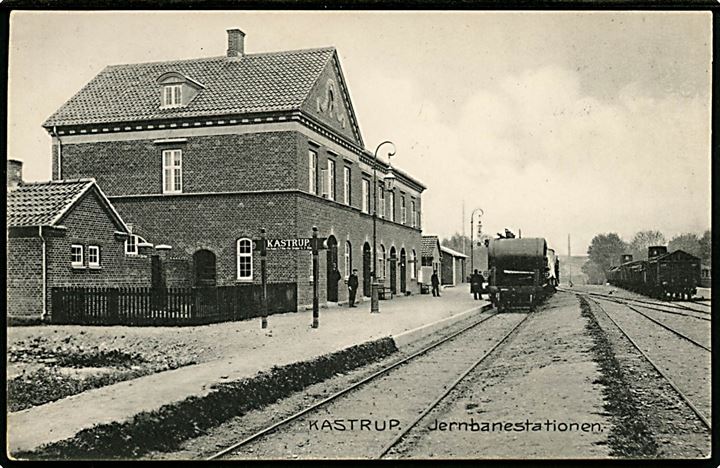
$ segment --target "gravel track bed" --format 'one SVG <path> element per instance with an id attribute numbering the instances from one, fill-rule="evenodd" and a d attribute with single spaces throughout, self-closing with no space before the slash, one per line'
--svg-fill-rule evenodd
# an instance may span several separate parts
<path id="1" fill-rule="evenodd" d="M 495 344 L 497 340 L 524 318 L 524 314 L 500 314 L 461 335 L 339 399 L 292 423 L 279 429 L 272 435 L 255 442 L 224 458 L 229 459 L 261 458 L 373 458 L 382 447 L 394 437 L 421 412 L 461 373 Z M 352 419 L 364 419 L 372 421 L 370 430 L 349 426 Z M 340 430 L 334 421 L 344 421 L 347 430 Z M 389 427 L 392 420 L 398 421 L 395 427 Z M 328 424 L 335 425 L 332 430 Z"/>
<path id="2" fill-rule="evenodd" d="M 641 455 L 650 458 L 697 458 L 707 456 L 710 452 L 710 433 L 699 419 L 666 381 L 638 351 L 599 308 L 594 302 L 588 301 L 591 306 L 591 310 L 610 343 L 615 357 L 620 365 L 630 395 L 637 404 L 637 414 L 632 418 L 641 421 L 651 431 L 653 450 Z M 694 350 L 709 354 L 691 345 L 694 349 L 690 356 L 700 355 Z M 642 347 L 639 339 L 628 330 L 628 334 Z M 602 304 L 603 308 L 612 314 L 611 305 Z M 660 365 L 660 359 L 651 354 L 652 359 Z M 646 324 L 641 330 L 645 334 L 648 329 Z M 618 308 L 626 307 L 618 304 L 612 304 Z M 654 328 L 662 330 L 659 326 L 652 324 Z M 633 313 L 639 319 L 648 320 Z M 709 383 L 709 374 L 705 375 Z M 673 334 L 663 331 L 669 335 Z"/>
<path id="3" fill-rule="evenodd" d="M 594 343 L 585 330 L 587 319 L 581 318 L 575 295 L 557 293 L 538 309 L 507 343 L 477 368 L 387 456 L 395 458 L 603 458 L 608 456 L 607 439 L 611 424 L 608 413 L 604 412 L 601 385 L 596 382 L 601 375 L 590 351 Z M 444 431 L 430 429 L 440 427 L 436 422 L 467 422 L 472 421 L 492 423 L 496 422 L 553 421 L 565 423 L 597 423 L 598 430 L 593 432 L 541 431 Z"/>
<path id="4" fill-rule="evenodd" d="M 604 302 L 603 307 L 650 358 L 657 365 L 670 377 L 681 390 L 703 414 L 706 418 L 710 419 L 711 409 L 711 354 L 695 345 L 652 322 L 623 305 Z M 705 340 L 709 348 L 709 337 Z"/>
<path id="5" fill-rule="evenodd" d="M 636 309 L 669 327 L 685 335 L 699 343 L 709 348 L 711 347 L 711 322 L 702 320 L 698 320 L 691 317 L 673 314 L 666 314 L 662 312 L 644 308 L 633 304 Z M 649 319 L 644 319 L 649 326 L 658 327 L 660 325 L 653 324 Z M 604 305 L 609 302 L 600 300 Z M 637 312 L 632 312 L 641 317 Z M 620 306 L 616 302 L 614 305 Z"/>
<path id="6" fill-rule="evenodd" d="M 488 317 L 495 312 L 483 312 L 449 326 L 409 345 L 399 352 L 388 358 L 311 386 L 305 390 L 261 409 L 250 411 L 208 431 L 205 435 L 185 441 L 179 450 L 171 452 L 154 452 L 149 454 L 144 458 L 155 459 L 201 459 L 209 457 L 214 453 L 239 441 L 264 428 L 282 420 L 299 411 L 314 404 L 380 370 L 461 329 Z M 292 457 L 288 454 L 278 453 L 274 457 Z M 343 455 L 339 453 L 334 456 L 339 457 Z M 276 435 L 268 435 L 270 439 Z"/>
<path id="7" fill-rule="evenodd" d="M 710 308 L 694 301 L 660 301 L 653 298 L 612 286 L 593 286 L 586 285 L 572 288 L 579 291 L 610 295 L 617 299 L 622 299 L 634 301 L 643 301 L 646 305 L 669 308 L 669 310 L 684 311 L 688 309 L 680 310 L 683 308 L 689 308 L 688 312 L 696 311 L 701 313 L 698 315 L 707 317 L 710 312 Z"/>

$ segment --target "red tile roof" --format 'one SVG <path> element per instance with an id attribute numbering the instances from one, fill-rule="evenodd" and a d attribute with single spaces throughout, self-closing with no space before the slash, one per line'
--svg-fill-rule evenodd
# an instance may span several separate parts
<path id="1" fill-rule="evenodd" d="M 421 243 L 421 257 L 433 257 L 434 250 L 436 246 L 440 248 L 439 244 L 439 240 L 437 236 L 422 236 Z"/>
<path id="2" fill-rule="evenodd" d="M 334 48 L 314 49 L 255 54 L 248 54 L 238 59 L 223 57 L 109 66 L 102 71 L 44 123 L 45 127 L 68 125 L 112 123 L 159 119 L 239 114 L 299 109 L 323 69 L 336 52 Z M 201 83 L 204 87 L 193 100 L 183 107 L 160 109 L 161 103 L 160 86 L 156 79 L 168 72 L 177 72 Z"/>
<path id="3" fill-rule="evenodd" d="M 77 180 L 68 180 L 32 183 L 23 183 L 14 190 L 7 193 L 7 227 L 56 226 L 70 209 L 76 203 L 90 190 L 97 190 L 101 200 L 107 205 L 118 226 L 123 232 L 127 232 L 127 227 L 105 196 L 95 183 L 94 179 L 81 179 Z"/>

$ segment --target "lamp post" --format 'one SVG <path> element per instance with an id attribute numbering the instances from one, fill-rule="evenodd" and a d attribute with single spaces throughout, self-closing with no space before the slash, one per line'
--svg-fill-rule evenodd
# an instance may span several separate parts
<path id="1" fill-rule="evenodd" d="M 471 270 L 471 274 L 474 273 L 474 246 L 473 237 L 474 233 L 473 226 L 474 217 L 476 212 L 480 212 L 480 217 L 483 217 L 484 212 L 481 208 L 477 208 L 472 211 L 470 219 L 471 223 Z M 480 221 L 478 221 L 480 228 L 481 224 Z M 480 238 L 480 236 L 477 237 Z"/>
<path id="2" fill-rule="evenodd" d="M 380 143 L 376 148 L 374 153 L 373 170 L 373 248 L 373 266 L 371 274 L 372 281 L 371 286 L 371 313 L 379 313 L 378 281 L 377 280 L 377 247 L 376 243 L 377 231 L 377 156 L 379 150 L 383 145 L 388 144 L 393 145 L 393 150 L 388 155 L 388 159 L 395 155 L 395 147 L 393 143 L 387 140 Z M 392 184 L 395 178 L 391 166 L 388 172 L 384 179 L 387 183 Z"/>

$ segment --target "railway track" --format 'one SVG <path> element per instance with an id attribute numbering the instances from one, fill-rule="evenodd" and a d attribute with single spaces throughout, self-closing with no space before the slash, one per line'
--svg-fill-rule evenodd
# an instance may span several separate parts
<path id="1" fill-rule="evenodd" d="M 406 365 L 431 352 L 441 350 L 443 345 L 463 336 L 480 325 L 500 315 L 507 317 L 514 314 L 503 314 L 493 313 L 488 316 L 398 361 L 394 362 L 353 384 L 312 405 L 297 412 L 276 423 L 264 428 L 241 440 L 209 456 L 206 460 L 214 460 L 230 456 L 234 453 L 253 443 L 263 439 L 282 428 L 320 411 L 325 407 L 335 402 L 341 401 L 343 397 L 360 390 L 372 382 L 380 380 L 380 377 L 387 376 L 394 370 Z M 491 348 L 486 351 L 467 368 L 452 383 L 443 385 L 444 389 L 440 396 L 436 397 L 414 421 L 408 425 L 377 453 L 373 457 L 381 458 L 407 435 L 412 428 L 417 426 L 424 416 L 440 403 L 468 374 L 497 350 L 526 321 L 530 314 L 528 314 L 512 326 Z"/>
<path id="2" fill-rule="evenodd" d="M 670 386 L 687 405 L 708 430 L 711 431 L 711 424 L 709 419 L 691 400 L 691 399 L 669 375 L 667 371 L 663 371 L 659 365 L 651 358 L 619 323 L 607 311 L 597 299 L 588 294 L 578 293 L 574 293 L 578 295 L 583 295 L 593 302 L 614 325 L 643 357 Z M 710 352 L 710 350 L 691 339 L 675 331 L 673 333 L 694 344 Z M 626 306 L 632 308 L 627 303 Z"/>
<path id="3" fill-rule="evenodd" d="M 709 317 L 710 311 L 700 310 L 678 304 L 669 304 L 651 301 L 646 301 L 634 298 L 630 298 L 625 296 L 619 296 L 582 291 L 582 294 L 615 302 L 625 304 L 632 303 L 640 307 L 669 314 L 685 316 L 705 321 L 711 321 L 711 318 Z M 667 310 L 668 308 L 673 309 L 678 309 L 690 311 L 701 315 L 689 314 L 672 310 Z M 578 294 L 577 292 L 563 288 L 557 288 L 561 291 Z"/>

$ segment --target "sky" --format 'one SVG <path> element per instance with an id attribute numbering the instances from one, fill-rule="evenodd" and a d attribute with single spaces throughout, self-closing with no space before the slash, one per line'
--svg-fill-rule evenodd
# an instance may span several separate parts
<path id="1" fill-rule="evenodd" d="M 711 209 L 710 126 L 711 14 L 704 12 L 234 12 L 15 12 L 11 15 L 9 65 L 8 158 L 23 160 L 26 181 L 50 180 L 51 140 L 40 124 L 107 65 L 225 55 L 227 28 L 244 30 L 246 53 L 333 46 L 337 49 L 366 146 L 371 152 L 380 141 L 390 139 L 398 150 L 392 164 L 423 182 L 423 233 L 447 237 L 463 231 L 469 236 L 470 211 L 481 208 L 483 232 L 493 235 L 507 227 L 527 237 L 544 237 L 560 254 L 566 254 L 570 234 L 572 254 L 585 254 L 594 234 L 616 232 L 628 241 L 639 230 L 658 229 L 669 239 L 678 233 L 709 230 Z"/>

